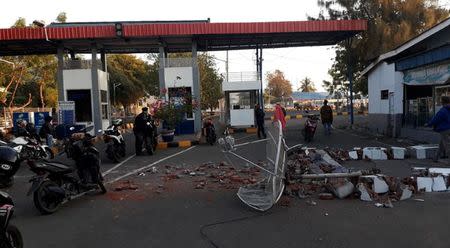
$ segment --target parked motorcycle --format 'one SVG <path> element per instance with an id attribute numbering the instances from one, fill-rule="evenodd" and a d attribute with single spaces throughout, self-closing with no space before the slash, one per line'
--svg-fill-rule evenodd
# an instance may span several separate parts
<path id="1" fill-rule="evenodd" d="M 13 183 L 14 176 L 20 167 L 21 162 L 19 159 L 18 152 L 14 149 L 8 146 L 0 146 L 0 188 L 10 187 Z"/>
<path id="2" fill-rule="evenodd" d="M 50 214 L 56 212 L 60 206 L 71 200 L 78 198 L 92 192 L 99 191 L 106 194 L 106 189 L 103 183 L 103 178 L 100 171 L 100 155 L 98 151 L 94 146 L 93 141 L 96 137 L 88 133 L 94 128 L 90 127 L 82 130 L 81 132 L 72 134 L 65 149 L 70 153 L 66 154 L 76 161 L 76 169 L 61 163 L 53 162 L 28 160 L 29 168 L 37 175 L 30 180 L 32 184 L 27 195 L 33 194 L 33 198 L 34 204 L 39 211 L 44 214 Z M 73 175 L 76 171 L 77 176 Z"/>
<path id="3" fill-rule="evenodd" d="M 108 158 L 114 162 L 119 162 L 120 159 L 126 156 L 126 144 L 122 134 L 119 128 L 123 123 L 122 119 L 117 119 L 112 121 L 112 125 L 107 128 L 104 132 L 103 138 L 106 145 L 106 153 Z"/>
<path id="4" fill-rule="evenodd" d="M 10 223 L 10 221 L 13 215 L 14 209 L 14 204 L 12 198 L 6 192 L 0 191 L 0 223 L 1 227 L 0 240 L 0 247 L 5 248 L 23 248 L 23 239 L 21 233 L 18 228 Z"/>
<path id="5" fill-rule="evenodd" d="M 215 144 L 217 138 L 214 125 L 213 124 L 210 120 L 206 122 L 204 126 L 205 131 L 205 135 L 207 143 L 211 144 L 209 145 L 214 145 L 214 142 Z"/>
<path id="6" fill-rule="evenodd" d="M 306 115 L 307 119 L 306 118 L 305 126 L 303 131 L 304 137 L 305 142 L 311 142 L 313 138 L 318 125 L 319 117 L 319 115 L 310 114 Z"/>
<path id="7" fill-rule="evenodd" d="M 147 128 L 146 132 L 147 132 L 145 144 L 146 144 L 146 148 L 147 152 L 149 155 L 153 155 L 156 149 L 158 142 L 157 126 L 154 120 L 150 120 L 152 121 L 147 122 Z"/>
<path id="8" fill-rule="evenodd" d="M 19 160 L 22 161 L 29 159 L 43 159 L 48 160 L 54 158 L 54 154 L 50 147 L 41 143 L 40 141 L 33 138 L 27 137 L 16 137 L 9 143 L 3 142 L 5 141 L 0 141 L 0 146 L 8 146 L 16 150 L 19 155 Z"/>

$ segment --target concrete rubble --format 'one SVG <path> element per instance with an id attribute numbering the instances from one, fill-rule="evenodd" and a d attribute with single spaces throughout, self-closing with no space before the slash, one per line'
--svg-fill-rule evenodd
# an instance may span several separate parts
<path id="1" fill-rule="evenodd" d="M 354 151 L 348 152 L 341 150 L 322 150 L 307 148 L 303 148 L 289 155 L 286 165 L 286 187 L 285 194 L 294 197 L 305 199 L 309 206 L 314 204 L 310 204 L 312 196 L 322 200 L 354 198 L 364 201 L 375 202 L 375 206 L 379 207 L 390 208 L 394 207 L 393 203 L 409 199 L 424 192 L 443 191 L 447 191 L 450 183 L 450 169 L 444 168 L 414 168 L 412 176 L 401 179 L 384 175 L 377 169 L 356 172 L 350 171 L 336 161 L 345 161 L 353 159 L 360 159 L 364 154 L 363 149 L 355 148 Z M 403 159 L 407 149 L 393 147 L 391 153 L 386 149 L 368 149 L 377 152 L 381 152 L 385 154 L 386 158 L 395 159 Z M 383 155 L 369 155 L 375 159 L 380 157 L 383 159 Z M 423 201 L 421 198 L 416 201 Z"/>

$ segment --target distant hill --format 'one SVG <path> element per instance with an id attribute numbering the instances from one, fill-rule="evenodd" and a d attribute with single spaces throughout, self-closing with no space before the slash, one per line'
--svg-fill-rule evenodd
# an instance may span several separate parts
<path id="1" fill-rule="evenodd" d="M 323 100 L 328 98 L 329 97 L 329 93 L 327 92 L 300 92 L 296 91 L 298 92 L 293 92 L 291 98 L 295 101 L 315 100 Z"/>

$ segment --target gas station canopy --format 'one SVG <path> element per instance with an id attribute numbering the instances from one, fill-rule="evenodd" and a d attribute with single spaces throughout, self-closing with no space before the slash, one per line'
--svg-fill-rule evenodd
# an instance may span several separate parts
<path id="1" fill-rule="evenodd" d="M 274 48 L 308 46 L 332 45 L 351 37 L 367 29 L 367 20 L 304 21 L 276 22 L 222 23 L 213 23 L 206 21 L 179 21 L 157 22 L 105 22 L 73 23 L 53 23 L 45 27 L 0 29 L 0 56 L 17 55 L 56 54 L 58 47 L 63 46 L 66 51 L 77 53 L 91 53 L 93 45 L 106 53 L 158 53 L 160 47 L 164 47 L 166 52 L 190 52 L 194 41 L 197 45 L 197 51 L 210 51 L 267 48 Z"/>

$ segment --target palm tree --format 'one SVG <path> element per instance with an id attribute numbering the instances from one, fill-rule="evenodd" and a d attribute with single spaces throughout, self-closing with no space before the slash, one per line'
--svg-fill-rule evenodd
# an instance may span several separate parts
<path id="1" fill-rule="evenodd" d="M 298 91 L 305 92 L 316 92 L 316 89 L 313 82 L 312 82 L 310 78 L 306 77 L 304 79 L 300 81 L 300 88 L 299 86 Z"/>

